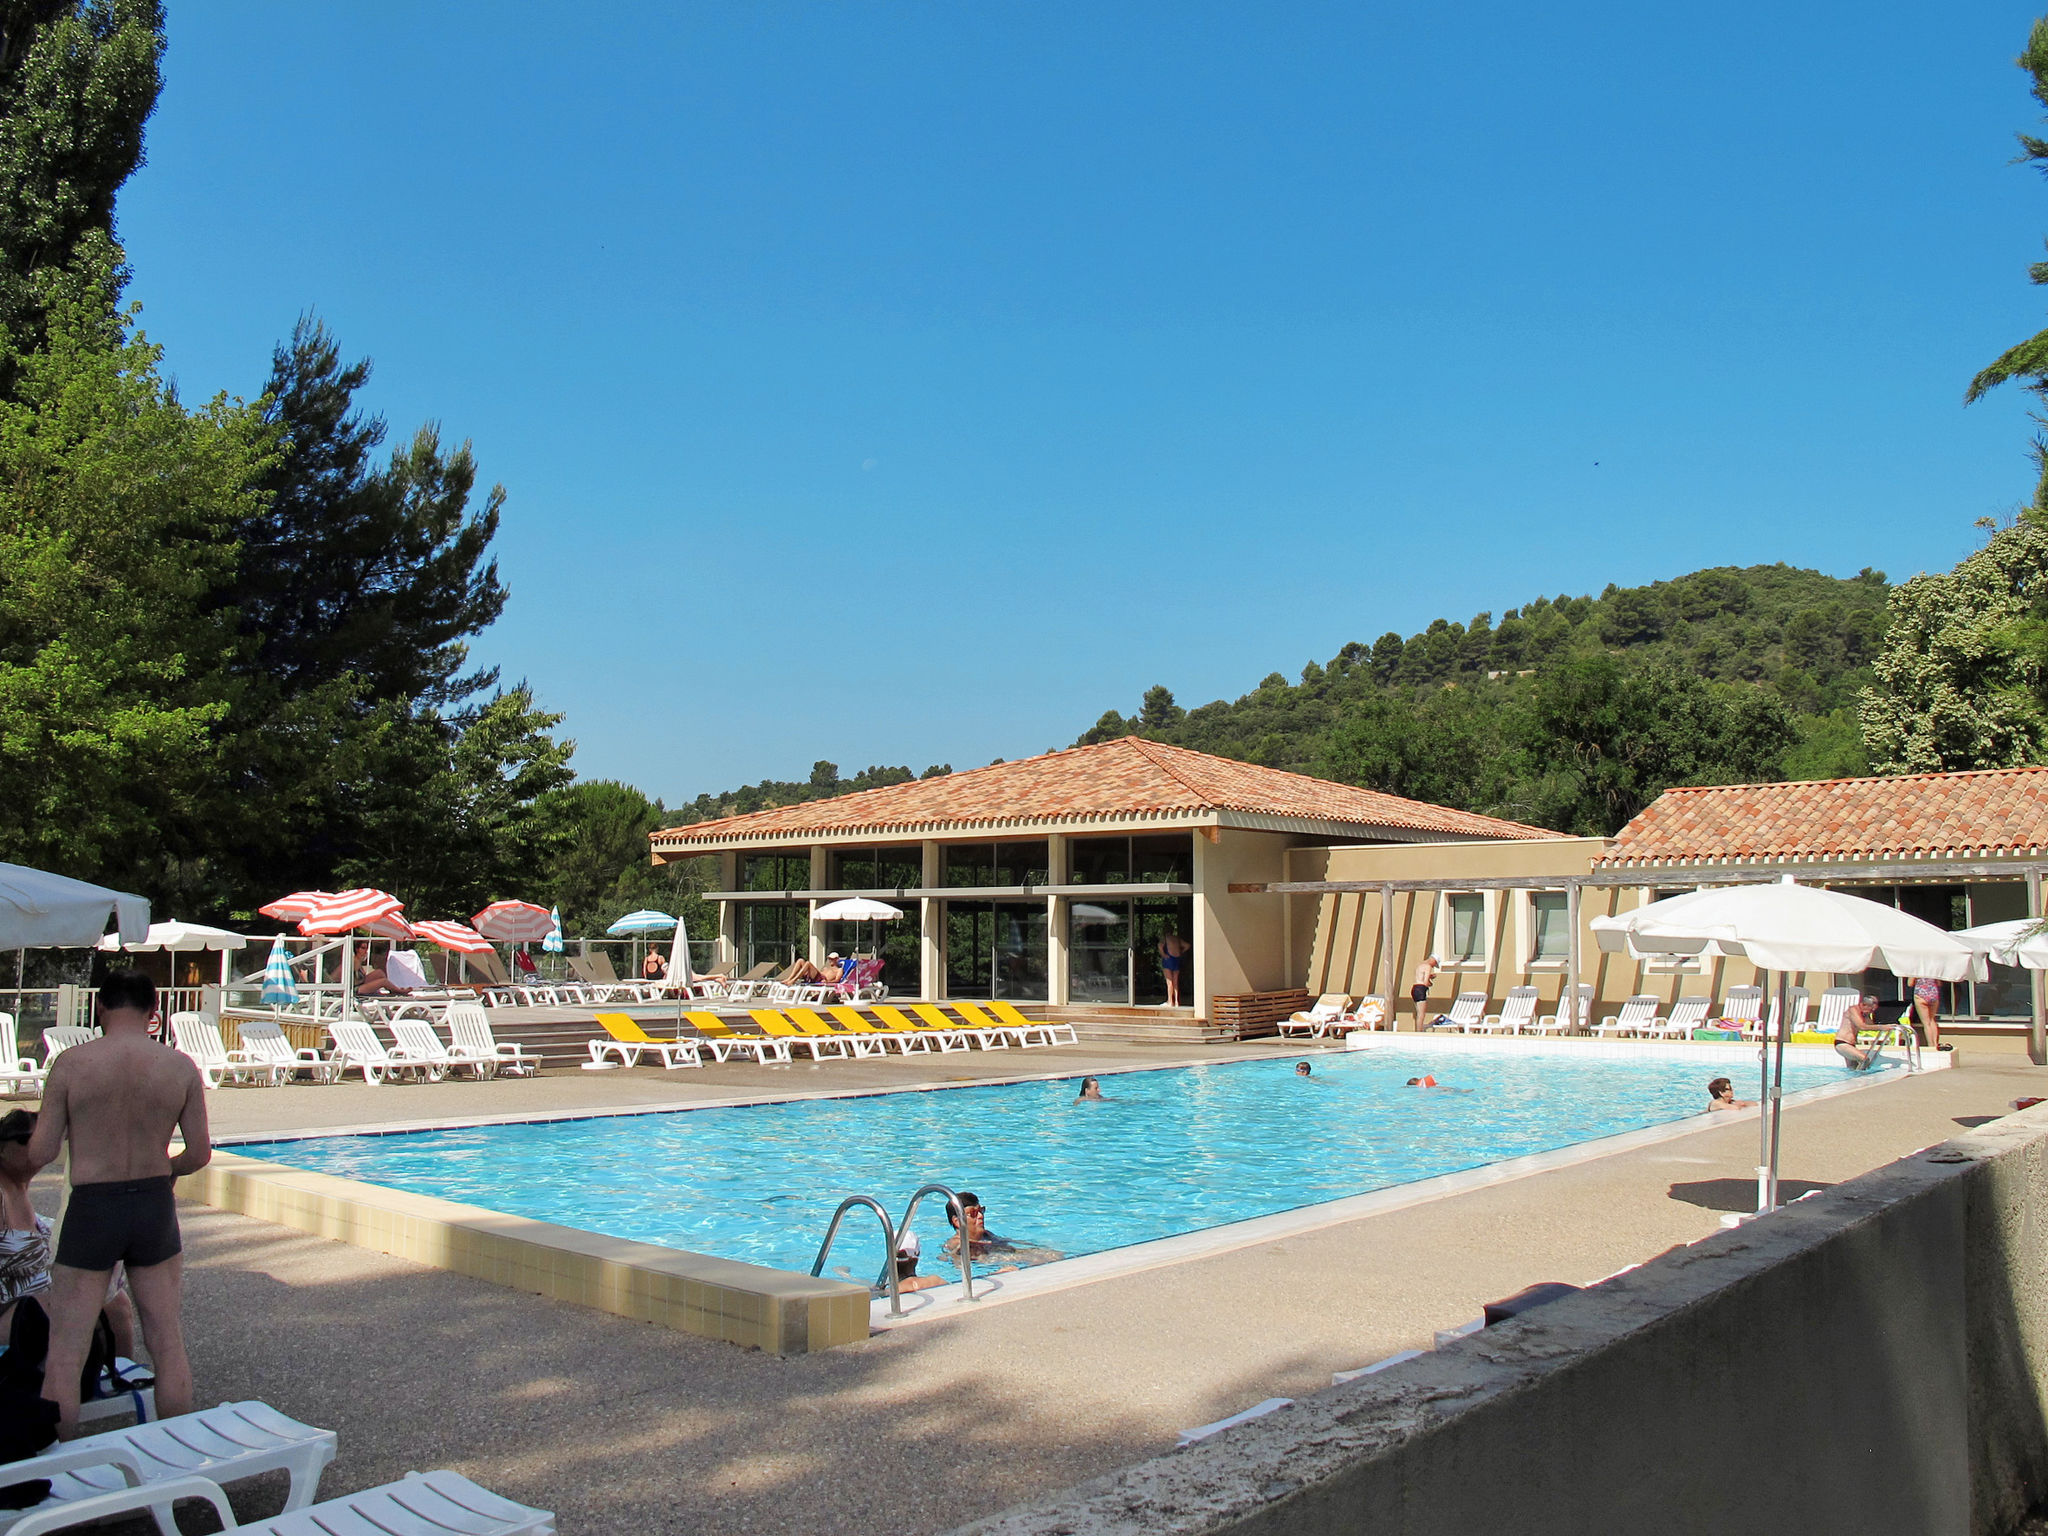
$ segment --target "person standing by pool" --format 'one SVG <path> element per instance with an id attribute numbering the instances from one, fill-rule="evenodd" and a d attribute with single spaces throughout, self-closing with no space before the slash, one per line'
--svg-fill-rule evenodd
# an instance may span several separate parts
<path id="1" fill-rule="evenodd" d="M 1912 1006 L 1927 1048 L 1935 1050 L 1953 1050 L 1953 1046 L 1946 1046 L 1941 1042 L 1938 1016 L 1941 999 L 1941 982 L 1937 978 L 1919 977 L 1912 980 Z"/>
<path id="2" fill-rule="evenodd" d="M 155 984 L 141 972 L 125 971 L 110 974 L 98 990 L 101 1037 L 67 1049 L 51 1064 L 27 1159 L 34 1170 L 52 1164 L 69 1140 L 71 1192 L 58 1240 L 49 1294 L 50 1336 L 44 1388 L 59 1410 L 61 1435 L 77 1435 L 79 1382 L 94 1325 L 116 1266 L 124 1264 L 156 1374 L 156 1398 L 160 1416 L 168 1418 L 192 1411 L 194 1386 L 183 1340 L 181 1313 L 182 1247 L 173 1181 L 208 1165 L 211 1149 L 203 1079 L 192 1059 L 154 1044 L 148 1030 L 157 1005 Z M 167 1148 L 173 1134 L 181 1134 L 184 1147 L 173 1157 Z"/>
<path id="3" fill-rule="evenodd" d="M 1417 968 L 1410 995 L 1415 1008 L 1415 1027 L 1418 1033 L 1426 1030 L 1427 999 L 1431 988 L 1441 968 L 1442 961 L 1432 953 Z"/>
<path id="4" fill-rule="evenodd" d="M 1166 1007 L 1181 1007 L 1181 977 L 1190 945 L 1178 933 L 1177 928 L 1169 928 L 1158 943 L 1158 951 L 1167 991 Z"/>

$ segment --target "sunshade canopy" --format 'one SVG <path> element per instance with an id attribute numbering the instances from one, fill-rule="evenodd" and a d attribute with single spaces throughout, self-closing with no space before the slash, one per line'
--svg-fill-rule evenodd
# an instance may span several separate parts
<path id="1" fill-rule="evenodd" d="M 543 940 L 553 925 L 548 909 L 524 901 L 506 900 L 494 903 L 477 913 L 473 919 L 476 930 L 489 939 L 513 943 Z"/>
<path id="2" fill-rule="evenodd" d="M 244 947 L 251 941 L 245 936 L 216 928 L 173 921 L 150 924 L 141 942 L 122 942 L 118 935 L 108 934 L 99 941 L 98 948 L 110 951 L 234 951 Z"/>
<path id="3" fill-rule="evenodd" d="M 827 903 L 816 910 L 815 917 L 821 921 L 886 921 L 898 919 L 905 915 L 902 910 L 878 901 L 862 897 L 853 897 Z"/>
<path id="4" fill-rule="evenodd" d="M 1951 936 L 1997 963 L 2035 970 L 2048 969 L 2048 932 L 2041 931 L 2043 920 L 2036 918 L 2020 918 L 1955 931 Z"/>
<path id="5" fill-rule="evenodd" d="M 107 931 L 109 920 L 115 921 L 123 941 L 142 940 L 149 926 L 149 904 L 146 898 L 23 866 L 0 864 L 0 949 L 36 947 L 93 948 Z"/>
<path id="6" fill-rule="evenodd" d="M 484 953 L 491 951 L 491 941 L 472 927 L 458 922 L 438 920 L 425 920 L 411 924 L 414 936 L 452 952 L 466 954 Z"/>
<path id="7" fill-rule="evenodd" d="M 413 932 L 402 916 L 403 902 L 385 892 L 365 887 L 321 897 L 299 921 L 300 932 L 312 936 L 331 936 L 360 932 L 391 938 L 409 938 Z"/>
<path id="8" fill-rule="evenodd" d="M 677 919 L 668 914 L 652 910 L 641 910 L 627 914 L 611 924 L 606 933 L 614 936 L 623 936 L 642 933 L 670 931 L 677 926 Z M 550 925 L 544 924 L 542 931 L 537 937 L 545 937 Z"/>
<path id="9" fill-rule="evenodd" d="M 1960 980 L 1983 975 L 1983 960 L 1952 935 L 1893 907 L 1859 897 L 1789 882 L 1719 887 L 1654 902 L 1628 912 L 1593 918 L 1591 926 L 1603 951 L 1640 954 L 1700 954 L 1710 947 L 1770 970 L 1851 973 L 1877 967 L 1905 976 Z"/>

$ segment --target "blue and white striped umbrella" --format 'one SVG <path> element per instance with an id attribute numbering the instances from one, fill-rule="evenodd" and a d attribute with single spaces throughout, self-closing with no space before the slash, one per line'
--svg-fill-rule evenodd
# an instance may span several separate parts
<path id="1" fill-rule="evenodd" d="M 284 937 L 280 934 L 275 940 L 266 964 L 260 1001 L 266 1006 L 279 1007 L 295 1007 L 299 1001 L 299 990 Z"/>
<path id="2" fill-rule="evenodd" d="M 543 952 L 551 954 L 561 954 L 564 950 L 564 942 L 558 906 L 550 911 L 551 927 L 542 942 Z"/>
<path id="3" fill-rule="evenodd" d="M 621 917 L 606 930 L 612 937 L 674 930 L 678 919 L 668 914 L 652 910 L 640 910 Z"/>

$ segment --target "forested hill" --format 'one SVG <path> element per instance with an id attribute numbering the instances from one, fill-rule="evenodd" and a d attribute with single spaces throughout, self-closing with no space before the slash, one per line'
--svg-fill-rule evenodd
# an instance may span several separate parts
<path id="1" fill-rule="evenodd" d="M 1294 683 L 1276 671 L 1241 698 L 1183 710 L 1165 685 L 1155 686 L 1130 718 L 1112 709 L 1078 739 L 1085 743 L 1136 733 L 1201 750 L 1574 831 L 1612 831 L 1669 784 L 1854 774 L 1868 771 L 1854 709 L 1888 625 L 1885 575 L 1868 569 L 1847 580 L 1779 565 L 1704 570 L 1642 587 L 1608 586 L 1598 597 L 1558 595 L 1464 623 L 1439 618 L 1418 634 L 1350 642 L 1325 663 L 1308 662 Z"/>

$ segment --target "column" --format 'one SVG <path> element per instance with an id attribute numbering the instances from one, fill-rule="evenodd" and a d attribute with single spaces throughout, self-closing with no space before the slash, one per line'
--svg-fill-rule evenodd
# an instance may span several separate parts
<path id="1" fill-rule="evenodd" d="M 1048 985 L 1048 1004 L 1058 1006 L 1066 1005 L 1070 995 L 1070 964 L 1067 917 L 1069 898 L 1050 894 L 1047 899 Z M 1055 885 L 1067 884 L 1069 862 L 1068 835 L 1055 833 L 1048 836 L 1049 864 L 1049 883 Z"/>
<path id="2" fill-rule="evenodd" d="M 2028 973 L 2030 985 L 2030 1012 L 2029 1053 L 2035 1065 L 2048 1064 L 2048 995 L 2044 995 L 2044 972 L 2030 969 Z M 2028 916 L 2037 920 L 2042 914 L 2042 881 L 2039 869 L 2030 869 L 2026 876 Z"/>
<path id="3" fill-rule="evenodd" d="M 807 957 L 813 965 L 821 965 L 825 958 L 826 948 L 823 935 L 815 914 L 820 902 L 814 898 L 806 903 Z M 810 849 L 810 888 L 814 891 L 825 888 L 829 879 L 829 851 L 823 845 L 813 845 Z"/>
<path id="4" fill-rule="evenodd" d="M 936 898 L 925 897 L 920 900 L 920 995 L 927 1000 L 936 1000 L 944 995 L 944 957 L 943 902 Z M 941 846 L 935 839 L 922 842 L 922 883 L 927 890 L 938 887 L 942 874 Z"/>
<path id="5" fill-rule="evenodd" d="M 738 910 L 736 904 L 728 900 L 718 902 L 718 930 L 714 960 L 738 964 Z M 718 889 L 730 891 L 738 888 L 739 874 L 739 855 L 735 852 L 722 852 L 716 855 L 718 862 Z"/>
<path id="6" fill-rule="evenodd" d="M 1195 828 L 1191 839 L 1193 856 L 1190 882 L 1193 887 L 1191 932 L 1186 936 L 1191 943 L 1193 964 L 1182 994 L 1183 1006 L 1193 1006 L 1199 1018 L 1207 1018 L 1210 1011 L 1210 906 L 1206 892 L 1208 859 L 1214 848 L 1205 834 L 1208 828 Z"/>

